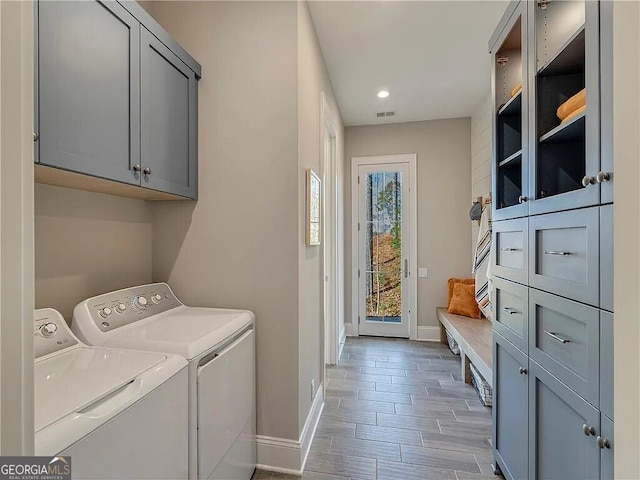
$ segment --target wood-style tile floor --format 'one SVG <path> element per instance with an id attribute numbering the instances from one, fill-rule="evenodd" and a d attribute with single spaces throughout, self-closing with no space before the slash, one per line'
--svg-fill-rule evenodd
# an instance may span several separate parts
<path id="1" fill-rule="evenodd" d="M 348 338 L 339 365 L 327 369 L 327 384 L 325 405 L 307 461 L 303 479 L 316 480 L 495 480 L 492 470 L 491 433 L 491 409 L 482 406 L 474 389 L 460 380 L 460 357 L 452 355 L 446 346 L 434 343 L 382 338 L 359 337 Z M 256 470 L 255 480 L 293 479 L 298 477 Z"/>

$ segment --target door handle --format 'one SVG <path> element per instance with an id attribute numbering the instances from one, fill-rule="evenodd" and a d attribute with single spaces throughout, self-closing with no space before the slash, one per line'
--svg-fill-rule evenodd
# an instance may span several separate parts
<path id="1" fill-rule="evenodd" d="M 545 251 L 544 254 L 546 255 L 565 256 L 571 255 L 571 252 L 561 251 Z"/>
<path id="2" fill-rule="evenodd" d="M 565 339 L 552 332 L 544 330 L 544 334 L 558 341 L 563 344 L 566 344 L 571 342 L 567 339 Z"/>
<path id="3" fill-rule="evenodd" d="M 512 315 L 520 313 L 520 312 L 513 308 L 509 307 L 503 307 L 502 310 L 506 313 L 510 315 Z"/>
<path id="4" fill-rule="evenodd" d="M 405 258 L 404 261 L 404 277 L 407 278 L 408 276 L 408 259 Z"/>

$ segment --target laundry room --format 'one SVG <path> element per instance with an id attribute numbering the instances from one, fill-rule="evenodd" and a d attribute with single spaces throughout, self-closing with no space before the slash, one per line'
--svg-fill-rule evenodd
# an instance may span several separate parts
<path id="1" fill-rule="evenodd" d="M 0 0 L 0 479 L 31 462 L 68 479 L 223 480 L 336 480 L 640 478 L 637 454 L 640 443 L 640 329 L 637 321 L 640 261 L 639 125 L 640 113 L 640 6 L 635 2 L 575 0 L 354 1 L 128 0 Z"/>

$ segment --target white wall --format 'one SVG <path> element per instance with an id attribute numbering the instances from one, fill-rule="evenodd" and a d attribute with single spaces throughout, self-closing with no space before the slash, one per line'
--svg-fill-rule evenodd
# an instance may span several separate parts
<path id="1" fill-rule="evenodd" d="M 487 92 L 486 96 L 479 104 L 471 118 L 471 202 L 475 201 L 479 197 L 486 197 L 492 192 L 492 173 L 491 169 L 492 147 L 492 104 L 490 92 Z M 470 222 L 472 235 L 472 247 L 475 251 L 475 244 L 479 231 L 479 226 L 477 222 Z"/>
<path id="2" fill-rule="evenodd" d="M 336 144 L 338 172 L 338 178 L 342 179 L 343 153 L 344 149 L 343 134 L 344 128 L 309 10 L 306 2 L 298 2 L 298 156 L 299 160 L 298 175 L 298 204 L 299 286 L 299 336 L 299 428 L 302 429 L 311 407 L 311 379 L 315 380 L 316 390 L 323 380 L 324 355 L 323 288 L 323 267 L 322 246 L 305 246 L 305 203 L 306 189 L 305 173 L 307 168 L 312 168 L 317 174 L 322 175 L 323 169 L 323 157 L 322 134 L 324 130 L 321 101 L 323 92 L 327 100 L 336 130 Z"/>
<path id="3" fill-rule="evenodd" d="M 298 378 L 299 374 L 298 282 L 300 236 L 299 229 L 298 95 L 297 6 L 296 2 L 162 2 L 153 4 L 153 16 L 202 64 L 202 79 L 199 84 L 199 202 L 164 202 L 154 206 L 153 236 L 153 278 L 170 283 L 186 304 L 251 309 L 256 314 L 257 350 L 257 398 L 258 434 L 297 440 L 299 432 Z"/>
<path id="4" fill-rule="evenodd" d="M 468 216 L 471 179 L 471 120 L 467 118 L 369 126 L 345 127 L 345 290 L 346 322 L 351 321 L 351 305 L 353 294 L 351 286 L 351 197 L 350 182 L 352 157 L 410 153 L 417 153 L 418 223 L 418 267 L 428 267 L 429 278 L 418 278 L 418 325 L 436 327 L 438 323 L 435 314 L 436 307 L 446 305 L 447 297 L 446 283 L 448 278 L 457 276 L 470 277 L 472 265 L 470 220 Z"/>

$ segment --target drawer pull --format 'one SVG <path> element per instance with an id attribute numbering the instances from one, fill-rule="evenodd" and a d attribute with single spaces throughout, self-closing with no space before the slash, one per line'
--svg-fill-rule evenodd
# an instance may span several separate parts
<path id="1" fill-rule="evenodd" d="M 527 373 L 527 369 L 523 367 L 519 367 L 519 373 L 522 375 L 526 375 Z"/>
<path id="2" fill-rule="evenodd" d="M 518 248 L 501 248 L 500 251 L 505 252 L 511 252 L 522 251 L 522 249 Z"/>
<path id="3" fill-rule="evenodd" d="M 517 314 L 521 313 L 520 312 L 513 308 L 509 307 L 503 307 L 502 310 L 506 313 L 510 315 Z"/>
<path id="4" fill-rule="evenodd" d="M 611 447 L 610 441 L 607 439 L 600 436 L 597 436 L 597 442 L 598 446 L 602 449 L 610 449 Z"/>
<path id="5" fill-rule="evenodd" d="M 544 333 L 548 336 L 564 344 L 570 343 L 570 341 L 559 336 L 552 332 L 546 331 L 545 329 Z"/>
<path id="6" fill-rule="evenodd" d="M 565 256 L 571 255 L 571 252 L 561 251 L 545 251 L 544 254 L 546 255 Z"/>
<path id="7" fill-rule="evenodd" d="M 585 436 L 595 436 L 596 432 L 595 433 L 595 428 L 586 424 L 583 424 L 582 426 L 582 430 Z"/>

